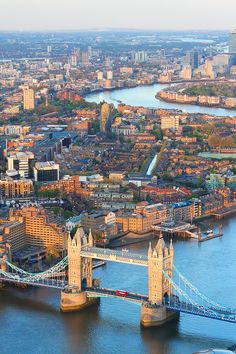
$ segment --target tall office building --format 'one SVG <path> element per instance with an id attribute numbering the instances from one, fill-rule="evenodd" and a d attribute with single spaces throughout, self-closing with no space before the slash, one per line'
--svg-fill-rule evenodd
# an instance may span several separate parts
<path id="1" fill-rule="evenodd" d="M 97 74 L 97 80 L 99 81 L 103 80 L 103 72 L 102 71 L 98 71 Z"/>
<path id="2" fill-rule="evenodd" d="M 82 65 L 88 65 L 89 63 L 89 55 L 88 51 L 83 51 L 81 54 L 81 61 Z"/>
<path id="3" fill-rule="evenodd" d="M 230 36 L 229 47 L 229 53 L 236 54 L 236 29 L 235 29 L 231 32 Z"/>
<path id="4" fill-rule="evenodd" d="M 180 73 L 180 77 L 184 80 L 191 80 L 192 78 L 192 69 L 190 65 L 186 65 L 188 66 L 183 67 Z"/>
<path id="5" fill-rule="evenodd" d="M 100 131 L 104 133 L 106 131 L 106 127 L 110 112 L 110 108 L 109 104 L 105 102 L 105 103 L 102 104 L 101 108 L 100 125 Z"/>
<path id="6" fill-rule="evenodd" d="M 77 56 L 76 55 L 72 55 L 70 59 L 70 62 L 71 66 L 76 67 L 77 65 Z"/>
<path id="7" fill-rule="evenodd" d="M 29 88 L 25 88 L 23 91 L 23 102 L 24 110 L 34 110 L 35 106 L 35 99 L 34 90 Z"/>
<path id="8" fill-rule="evenodd" d="M 107 70 L 107 80 L 112 80 L 113 78 L 113 71 L 109 70 L 108 72 Z"/>
<path id="9" fill-rule="evenodd" d="M 147 61 L 148 57 L 147 52 L 145 51 L 139 51 L 134 53 L 133 52 L 132 58 L 135 63 L 142 63 Z"/>
<path id="10" fill-rule="evenodd" d="M 34 175 L 35 181 L 40 182 L 52 181 L 56 181 L 59 180 L 59 164 L 55 164 L 55 162 L 53 161 L 48 161 L 46 162 L 36 162 L 34 168 Z"/>
<path id="11" fill-rule="evenodd" d="M 9 156 L 7 156 L 7 166 L 8 170 L 16 170 L 19 174 L 21 177 L 25 178 L 32 177 L 33 175 L 33 167 L 35 163 L 35 159 L 33 153 L 29 151 L 24 151 L 26 152 L 19 152 L 13 153 Z"/>
<path id="12" fill-rule="evenodd" d="M 191 66 L 192 69 L 197 69 L 199 66 L 199 53 L 197 49 L 195 48 L 191 51 L 187 52 L 186 57 L 186 63 Z"/>
<path id="13" fill-rule="evenodd" d="M 93 53 L 92 47 L 90 46 L 88 46 L 88 51 L 89 59 L 92 57 Z"/>
<path id="14" fill-rule="evenodd" d="M 105 64 L 105 68 L 109 69 L 110 67 L 111 69 L 111 58 L 110 57 L 106 57 L 105 59 L 105 63 L 103 64 Z"/>

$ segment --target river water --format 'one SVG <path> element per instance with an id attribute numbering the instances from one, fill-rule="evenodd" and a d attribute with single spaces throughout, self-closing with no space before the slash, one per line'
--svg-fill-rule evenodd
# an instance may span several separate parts
<path id="1" fill-rule="evenodd" d="M 169 85 L 156 84 L 149 86 L 142 86 L 134 88 L 120 89 L 112 91 L 108 91 L 92 93 L 85 96 L 86 100 L 99 103 L 104 100 L 109 103 L 116 105 L 121 101 L 126 104 L 137 106 L 154 107 L 166 109 L 179 109 L 185 112 L 192 113 L 202 113 L 215 114 L 221 116 L 236 116 L 236 110 L 229 110 L 221 108 L 217 108 L 207 107 L 192 105 L 178 104 L 165 102 L 159 99 L 155 98 L 155 94 Z"/>
<path id="2" fill-rule="evenodd" d="M 80 313 L 64 314 L 59 312 L 60 294 L 57 290 L 39 288 L 21 289 L 10 289 L 0 291 L 0 308 L 1 328 L 0 332 L 1 354 L 43 354 L 48 353 L 67 354 L 121 354 L 125 353 L 136 354 L 190 354 L 197 350 L 212 347 L 224 348 L 236 343 L 236 325 L 219 321 L 182 314 L 179 321 L 171 323 L 161 328 L 141 329 L 139 324 L 140 318 L 140 307 L 122 300 L 110 299 L 102 299 L 99 307 L 91 308 Z M 235 276 L 236 262 L 236 216 L 222 222 L 224 235 L 222 239 L 216 239 L 199 244 L 195 240 L 189 241 L 174 241 L 175 265 L 199 290 L 212 299 L 229 306 L 236 307 L 236 280 Z M 95 276 L 101 278 L 102 286 L 118 289 L 147 293 L 147 269 L 140 267 L 107 262 L 107 266 L 94 270 Z M 130 246 L 131 252 L 146 253 L 148 246 L 146 242 L 141 244 Z M 217 227 L 217 221 L 213 226 L 211 220 L 210 228 Z"/>

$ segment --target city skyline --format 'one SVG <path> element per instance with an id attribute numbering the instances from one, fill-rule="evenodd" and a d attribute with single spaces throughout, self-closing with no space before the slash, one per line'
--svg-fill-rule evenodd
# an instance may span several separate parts
<path id="1" fill-rule="evenodd" d="M 173 0 L 167 0 L 161 4 L 161 11 L 159 11 L 159 6 L 154 0 L 148 0 L 143 4 L 138 4 L 133 0 L 128 1 L 122 0 L 119 1 L 119 6 L 115 7 L 113 2 L 102 0 L 98 3 L 94 2 L 90 0 L 85 3 L 79 3 L 74 0 L 69 0 L 65 3 L 59 3 L 54 0 L 49 1 L 43 0 L 38 3 L 33 3 L 28 0 L 23 0 L 19 3 L 15 0 L 8 1 L 4 0 L 1 5 L 0 24 L 0 31 L 9 31 L 11 30 L 28 31 L 68 30 L 115 29 L 165 30 L 196 30 L 200 29 L 209 30 L 222 30 L 231 29 L 236 27 L 234 16 L 236 8 L 236 3 L 232 0 L 226 0 L 223 8 L 221 0 L 210 0 L 207 2 L 200 0 L 197 3 L 192 0 L 187 3 L 183 0 L 179 0 L 178 4 Z"/>

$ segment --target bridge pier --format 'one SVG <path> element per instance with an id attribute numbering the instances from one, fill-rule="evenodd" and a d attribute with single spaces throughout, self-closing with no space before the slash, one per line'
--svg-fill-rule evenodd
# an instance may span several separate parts
<path id="1" fill-rule="evenodd" d="M 179 313 L 175 311 L 168 310 L 164 305 L 153 305 L 149 303 L 145 303 L 142 305 L 141 312 L 141 325 L 144 327 L 148 327 L 161 326 L 165 324 L 166 323 L 178 318 L 179 317 Z"/>
<path id="2" fill-rule="evenodd" d="M 93 305 L 99 304 L 100 300 L 99 298 L 91 298 L 87 297 L 86 291 L 81 291 L 74 289 L 66 289 L 61 292 L 61 303 L 60 307 L 62 312 L 68 312 L 79 311 Z"/>

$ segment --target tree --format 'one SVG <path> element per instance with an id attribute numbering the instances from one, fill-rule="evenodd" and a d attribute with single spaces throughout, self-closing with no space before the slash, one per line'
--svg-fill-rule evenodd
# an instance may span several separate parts
<path id="1" fill-rule="evenodd" d="M 214 124 L 206 123 L 207 124 L 203 124 L 201 128 L 201 130 L 205 133 L 209 134 L 213 134 L 215 132 L 216 128 Z"/>
<path id="2" fill-rule="evenodd" d="M 212 148 L 216 148 L 220 146 L 221 146 L 221 139 L 218 135 L 214 134 L 213 134 L 211 135 L 210 135 L 208 139 L 208 143 Z"/>
<path id="3" fill-rule="evenodd" d="M 221 144 L 225 146 L 223 147 L 231 147 L 235 146 L 235 144 L 234 140 L 232 136 L 229 136 L 225 138 L 222 143 L 224 144 Z"/>

